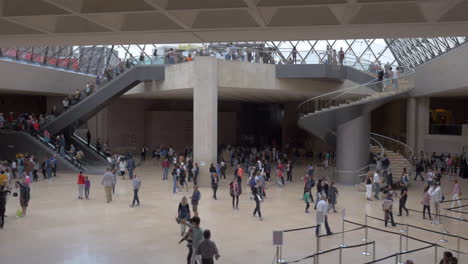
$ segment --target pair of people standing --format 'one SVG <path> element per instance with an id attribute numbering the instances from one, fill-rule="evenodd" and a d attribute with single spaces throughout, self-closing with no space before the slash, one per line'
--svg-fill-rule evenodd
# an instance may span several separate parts
<path id="1" fill-rule="evenodd" d="M 83 199 L 83 197 L 85 197 L 87 199 L 89 199 L 90 186 L 90 181 L 88 177 L 83 174 L 83 170 L 82 172 L 81 170 L 77 176 L 78 192 L 78 199 Z"/>

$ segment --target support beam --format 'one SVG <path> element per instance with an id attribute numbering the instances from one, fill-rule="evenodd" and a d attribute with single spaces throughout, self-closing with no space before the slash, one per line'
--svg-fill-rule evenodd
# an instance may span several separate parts
<path id="1" fill-rule="evenodd" d="M 257 5 L 259 1 L 257 0 L 243 0 L 246 4 L 248 6 L 248 10 L 249 14 L 253 17 L 257 24 L 261 27 L 266 27 L 266 23 L 264 18 L 262 16 L 257 6 Z"/>
<path id="2" fill-rule="evenodd" d="M 194 70 L 193 107 L 193 156 L 194 162 L 198 163 L 200 167 L 200 173 L 198 179 L 198 185 L 205 186 L 209 186 L 210 182 L 209 175 L 209 165 L 217 161 L 218 111 L 218 64 L 215 57 L 205 56 L 199 56 L 194 59 Z"/>
<path id="3" fill-rule="evenodd" d="M 113 32 L 115 32 L 119 31 L 119 30 L 113 27 L 111 27 L 105 24 L 103 24 L 91 17 L 76 10 L 80 8 L 73 8 L 60 1 L 48 0 L 42 0 L 44 1 L 55 6 L 64 10 L 74 15 L 82 18 L 96 24 Z M 78 2 L 77 0 L 74 4 L 76 5 L 78 4 L 82 5 L 82 1 Z"/>
<path id="4" fill-rule="evenodd" d="M 160 2 L 162 1 L 154 0 L 144 0 L 145 2 L 146 3 L 154 8 L 166 16 L 176 24 L 186 30 L 190 29 L 191 27 L 188 25 L 182 22 L 182 20 L 181 20 L 174 15 L 172 14 L 166 9 L 168 0 L 164 0 L 164 3 Z"/>
<path id="5" fill-rule="evenodd" d="M 437 1 L 435 2 L 431 1 L 417 2 L 420 7 L 427 21 L 427 22 L 434 23 L 438 22 L 445 14 L 461 2 L 464 0 L 446 0 L 444 1 Z"/>
<path id="6" fill-rule="evenodd" d="M 351 185 L 357 183 L 357 176 L 365 171 L 358 172 L 358 170 L 368 165 L 369 161 L 370 123 L 370 113 L 365 113 L 357 118 L 340 125 L 337 130 L 337 140 L 336 155 L 337 159 L 336 172 L 336 177 L 337 181 L 343 184 Z"/>

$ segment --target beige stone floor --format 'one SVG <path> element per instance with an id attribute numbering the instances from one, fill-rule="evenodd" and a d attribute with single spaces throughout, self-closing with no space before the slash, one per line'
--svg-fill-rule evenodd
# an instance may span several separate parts
<path id="1" fill-rule="evenodd" d="M 91 175 L 91 200 L 77 200 L 76 176 L 60 174 L 54 182 L 42 181 L 32 184 L 31 200 L 27 217 L 21 218 L 13 217 L 19 206 L 18 199 L 10 196 L 7 206 L 7 217 L 4 230 L 0 230 L 0 263 L 42 263 L 46 264 L 63 263 L 73 264 L 78 263 L 184 263 L 187 252 L 185 244 L 176 244 L 180 238 L 179 228 L 174 219 L 179 201 L 186 191 L 171 195 L 171 182 L 161 181 L 161 169 L 148 164 L 136 170 L 142 179 L 142 187 L 140 191 L 141 207 L 129 208 L 132 197 L 131 183 L 127 180 L 118 180 L 114 201 L 107 205 L 104 200 L 104 191 L 100 184 L 101 175 Z M 302 184 L 299 180 L 304 170 L 304 166 L 296 166 L 293 183 L 282 187 L 270 185 L 267 191 L 268 198 L 262 203 L 263 222 L 251 217 L 255 203 L 245 194 L 241 196 L 239 211 L 232 210 L 227 181 L 222 181 L 217 200 L 211 199 L 211 189 L 201 187 L 202 197 L 199 208 L 203 228 L 211 228 L 213 239 L 217 244 L 221 255 L 220 263 L 271 263 L 276 249 L 272 245 L 272 231 L 309 226 L 315 224 L 315 213 L 305 214 L 302 197 Z M 364 223 L 364 214 L 382 217 L 380 202 L 367 202 L 364 194 L 349 186 L 338 186 L 340 193 L 337 210 L 346 207 L 348 220 Z M 285 233 L 284 259 L 292 260 L 315 253 L 317 247 L 313 229 Z M 376 258 L 392 254 L 398 250 L 399 236 L 369 230 L 369 238 L 376 241 Z M 440 231 L 444 226 L 432 226 L 428 220 L 422 220 L 421 214 L 411 213 L 409 217 L 396 217 L 396 220 Z M 343 263 L 363 263 L 373 258 L 360 255 L 363 248 L 343 250 Z M 408 207 L 420 210 L 420 194 L 423 187 L 421 182 L 412 183 L 409 193 Z M 447 220 L 445 225 L 450 233 L 468 237 L 468 223 Z M 409 256 L 419 263 L 434 263 L 434 249 L 429 249 Z M 345 240 L 346 244 L 357 244 L 362 242 L 364 230 L 346 233 Z M 340 243 L 341 235 L 336 235 L 322 239 L 321 249 L 334 248 Z M 429 241 L 438 243 L 440 236 L 421 231 L 410 230 L 410 234 Z M 333 232 L 341 231 L 341 219 L 339 214 L 330 214 L 329 220 Z M 338 263 L 338 253 L 321 256 L 320 263 Z M 384 228 L 383 223 L 369 219 L 369 225 Z M 456 239 L 451 239 L 443 245 L 456 248 Z M 409 249 L 420 247 L 422 243 L 410 241 Z M 452 185 L 446 182 L 444 188 L 447 198 Z M 464 192 L 468 191 L 468 181 L 462 181 Z M 468 242 L 463 242 L 461 250 L 468 251 Z M 468 263 L 467 255 L 458 263 Z M 379 263 L 396 263 L 393 259 Z M 350 224 L 346 224 L 346 229 L 356 228 Z M 399 227 L 386 229 L 398 232 Z M 318 170 L 317 175 L 324 175 L 324 171 Z M 443 249 L 438 249 L 439 257 Z M 300 263 L 313 263 L 309 260 Z"/>

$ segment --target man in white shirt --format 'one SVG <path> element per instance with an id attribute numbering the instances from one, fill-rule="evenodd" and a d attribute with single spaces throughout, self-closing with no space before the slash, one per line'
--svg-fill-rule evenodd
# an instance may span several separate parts
<path id="1" fill-rule="evenodd" d="M 430 194 L 431 200 L 431 201 L 434 205 L 435 210 L 435 214 L 434 221 L 431 223 L 434 224 L 440 224 L 440 218 L 439 207 L 440 203 L 443 199 L 443 194 L 441 188 L 437 183 L 433 183 L 429 190 L 428 191 L 429 196 Z"/>
<path id="2" fill-rule="evenodd" d="M 317 203 L 316 212 L 316 236 L 320 236 L 320 229 L 322 224 L 324 224 L 326 229 L 327 235 L 332 235 L 332 233 L 330 230 L 328 223 L 327 215 L 328 209 L 328 203 L 327 203 L 325 195 L 322 195 L 319 202 Z"/>
<path id="3" fill-rule="evenodd" d="M 379 171 L 375 171 L 373 178 L 374 187 L 375 189 L 375 193 L 374 198 L 377 200 L 379 200 L 379 195 L 378 197 L 380 190 L 380 178 Z"/>

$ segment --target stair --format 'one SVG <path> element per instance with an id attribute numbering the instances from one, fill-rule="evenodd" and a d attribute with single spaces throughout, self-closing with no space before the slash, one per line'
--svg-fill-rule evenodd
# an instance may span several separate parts
<path id="1" fill-rule="evenodd" d="M 384 148 L 384 154 L 386 155 L 390 162 L 390 167 L 392 171 L 394 179 L 394 183 L 400 180 L 403 173 L 403 169 L 406 168 L 408 172 L 411 170 L 411 163 L 404 157 L 400 154 Z M 375 146 L 371 146 L 370 151 L 374 153 L 380 153 L 381 151 L 380 147 Z"/>

